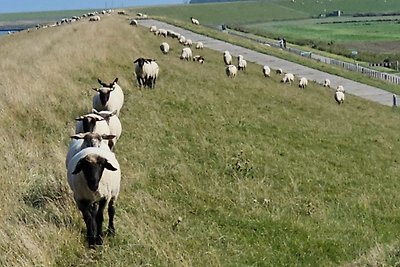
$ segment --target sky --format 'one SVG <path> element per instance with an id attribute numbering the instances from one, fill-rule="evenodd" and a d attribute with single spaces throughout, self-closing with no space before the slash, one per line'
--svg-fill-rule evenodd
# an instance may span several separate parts
<path id="1" fill-rule="evenodd" d="M 30 12 L 42 11 L 61 10 L 88 9 L 100 9 L 117 8 L 135 6 L 164 5 L 169 4 L 181 4 L 187 1 L 182 0 L 0 0 L 0 13 Z"/>

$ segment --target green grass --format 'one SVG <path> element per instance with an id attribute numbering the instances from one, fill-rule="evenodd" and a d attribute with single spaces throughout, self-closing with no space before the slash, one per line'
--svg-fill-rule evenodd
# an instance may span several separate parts
<path id="1" fill-rule="evenodd" d="M 62 10 L 60 11 L 55 11 L 37 12 L 15 13 L 0 13 L 0 23 L 3 22 L 28 21 L 54 21 L 74 16 L 80 16 L 85 13 L 92 12 L 95 10 Z"/>
<path id="2" fill-rule="evenodd" d="M 131 27 L 125 17 L 113 15 L 96 24 L 82 21 L 75 24 L 6 36 L 0 39 L 1 72 L 0 82 L 2 114 L 0 128 L 3 155 L 0 192 L 3 196 L 0 206 L 0 266 L 334 266 L 355 266 L 392 265 L 399 261 L 399 238 L 396 234 L 400 224 L 398 172 L 399 150 L 399 111 L 348 95 L 344 105 L 338 106 L 333 99 L 333 92 L 313 83 L 304 90 L 280 83 L 277 74 L 268 79 L 262 76 L 261 67 L 250 63 L 245 73 L 241 73 L 233 80 L 225 76 L 221 54 L 207 49 L 200 52 L 207 59 L 204 65 L 179 60 L 180 44 L 168 38 L 172 48 L 171 54 L 163 55 L 159 49 L 159 43 L 165 40 L 150 33 L 147 28 Z M 122 173 L 121 193 L 117 203 L 116 223 L 117 235 L 113 238 L 107 238 L 103 247 L 93 252 L 85 247 L 84 222 L 74 204 L 67 182 L 64 162 L 70 135 L 74 128 L 74 118 L 90 109 L 96 79 L 111 80 L 118 76 L 126 97 L 121 116 L 123 132 L 115 151 Z M 160 66 L 159 82 L 155 90 L 139 90 L 134 77 L 132 61 L 140 56 L 155 58 Z M 179 216 L 183 221 L 175 226 Z"/>

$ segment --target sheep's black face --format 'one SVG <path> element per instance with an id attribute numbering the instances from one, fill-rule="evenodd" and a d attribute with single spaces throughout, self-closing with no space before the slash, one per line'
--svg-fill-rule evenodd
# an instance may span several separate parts
<path id="1" fill-rule="evenodd" d="M 99 91 L 100 95 L 100 100 L 103 106 L 104 105 L 109 101 L 111 91 L 110 88 L 103 88 Z"/>
<path id="2" fill-rule="evenodd" d="M 88 156 L 81 160 L 80 164 L 82 164 L 81 167 L 82 172 L 83 172 L 86 179 L 87 183 L 89 189 L 94 192 L 97 191 L 104 169 L 104 166 L 106 161 L 104 158 L 94 157 L 93 157 Z"/>
<path id="3" fill-rule="evenodd" d="M 96 125 L 96 120 L 94 118 L 88 117 L 84 117 L 82 121 L 83 127 L 83 131 L 86 132 L 93 132 L 94 129 Z"/>

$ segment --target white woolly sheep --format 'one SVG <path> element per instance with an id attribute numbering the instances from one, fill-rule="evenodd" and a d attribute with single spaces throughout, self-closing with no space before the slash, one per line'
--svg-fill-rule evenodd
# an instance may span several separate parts
<path id="1" fill-rule="evenodd" d="M 269 66 L 265 65 L 264 64 L 262 71 L 264 75 L 264 77 L 270 77 L 271 70 L 270 70 Z"/>
<path id="2" fill-rule="evenodd" d="M 156 32 L 157 31 L 157 27 L 155 25 L 151 25 L 153 26 L 150 26 L 150 32 Z"/>
<path id="3" fill-rule="evenodd" d="M 279 69 L 276 69 L 276 74 L 280 74 L 278 75 L 283 74 L 283 70 L 281 68 L 277 68 Z"/>
<path id="4" fill-rule="evenodd" d="M 159 67 L 155 60 L 151 59 L 150 59 L 139 58 L 134 61 L 135 67 L 135 72 L 139 87 L 143 87 L 154 88 L 158 77 L 159 71 Z"/>
<path id="5" fill-rule="evenodd" d="M 242 55 L 239 55 L 238 58 L 238 70 L 245 70 L 247 66 L 247 64 L 246 59 L 245 61 Z"/>
<path id="6" fill-rule="evenodd" d="M 291 73 L 286 73 L 281 81 L 281 82 L 286 83 L 292 84 L 290 83 L 294 82 L 294 75 Z"/>
<path id="7" fill-rule="evenodd" d="M 237 74 L 237 69 L 235 65 L 227 65 L 225 71 L 226 71 L 226 75 L 231 78 L 234 78 Z"/>
<path id="8" fill-rule="evenodd" d="M 100 21 L 101 20 L 100 16 L 96 15 L 91 17 L 90 16 L 89 21 Z"/>
<path id="9" fill-rule="evenodd" d="M 329 79 L 325 79 L 324 83 L 323 84 L 324 87 L 330 87 L 330 83 L 331 84 Z"/>
<path id="10" fill-rule="evenodd" d="M 92 112 L 104 118 L 109 127 L 109 129 L 110 135 L 114 135 L 114 139 L 113 137 L 108 143 L 108 145 L 112 151 L 117 141 L 120 137 L 122 133 L 122 125 L 118 116 L 116 116 L 116 112 L 106 111 L 98 111 L 94 109 L 93 108 Z"/>
<path id="11" fill-rule="evenodd" d="M 343 86 L 341 85 L 337 86 L 336 92 L 337 91 L 339 91 L 344 93 L 345 91 Z"/>
<path id="12" fill-rule="evenodd" d="M 105 110 L 112 111 L 116 111 L 118 116 L 124 103 L 124 94 L 121 88 L 117 83 L 119 78 L 115 78 L 113 82 L 109 84 L 105 83 L 98 79 L 98 81 L 101 86 L 100 88 L 92 88 L 98 93 L 93 96 L 93 108 L 99 111 Z"/>
<path id="13" fill-rule="evenodd" d="M 334 97 L 336 101 L 339 105 L 343 103 L 344 103 L 345 97 L 344 91 L 340 91 L 340 89 L 336 89 L 336 91 Z"/>
<path id="14" fill-rule="evenodd" d="M 185 43 L 183 44 L 186 46 L 187 46 L 191 47 L 193 43 L 191 39 L 186 39 Z"/>
<path id="15" fill-rule="evenodd" d="M 103 140 L 107 141 L 112 139 L 115 138 L 115 135 L 99 134 L 97 133 L 87 132 L 85 133 L 81 133 L 70 136 L 71 140 L 68 150 L 65 163 L 68 168 L 68 164 L 74 155 L 85 148 L 90 147 L 100 147 L 103 149 L 109 149 L 109 147 L 107 143 L 103 142 Z"/>
<path id="16" fill-rule="evenodd" d="M 199 41 L 198 43 L 197 41 L 195 48 L 198 49 L 203 49 L 204 48 L 204 44 L 203 43 Z"/>
<path id="17" fill-rule="evenodd" d="M 199 55 L 195 55 L 194 57 L 193 55 L 193 61 L 196 61 L 202 64 L 204 63 L 205 59 L 203 56 Z"/>
<path id="18" fill-rule="evenodd" d="M 307 78 L 303 77 L 302 77 L 299 82 L 299 86 L 300 88 L 305 89 L 305 88 L 308 84 L 308 82 Z"/>
<path id="19" fill-rule="evenodd" d="M 227 65 L 231 65 L 232 63 L 232 57 L 229 51 L 224 51 L 223 58 L 226 66 Z"/>
<path id="20" fill-rule="evenodd" d="M 81 133 L 92 132 L 100 134 L 108 134 L 110 133 L 108 124 L 107 123 L 104 119 L 104 118 L 96 114 L 92 113 L 87 113 L 89 114 L 82 115 L 76 118 L 76 125 L 75 132 L 76 134 Z"/>
<path id="21" fill-rule="evenodd" d="M 132 19 L 130 23 L 130 25 L 135 26 L 139 25 L 138 24 L 138 21 L 136 19 Z"/>
<path id="22" fill-rule="evenodd" d="M 119 163 L 112 152 L 100 148 L 88 147 L 79 152 L 69 161 L 67 175 L 68 183 L 73 193 L 74 199 L 83 216 L 86 226 L 86 235 L 89 246 L 93 248 L 96 245 L 102 245 L 103 241 L 102 223 L 104 219 L 103 214 L 105 208 L 107 209 L 109 218 L 107 231 L 109 235 L 115 235 L 114 217 L 115 215 L 115 202 L 118 197 L 120 189 L 121 173 Z"/>
<path id="23" fill-rule="evenodd" d="M 179 38 L 179 43 L 180 43 L 184 45 L 186 41 L 186 39 L 182 34 Z"/>
<path id="24" fill-rule="evenodd" d="M 182 49 L 180 59 L 192 60 L 192 50 L 188 47 L 186 47 Z"/>
<path id="25" fill-rule="evenodd" d="M 192 24 L 199 25 L 199 21 L 196 19 L 192 17 L 191 16 L 191 20 Z"/>
<path id="26" fill-rule="evenodd" d="M 161 50 L 163 54 L 168 54 L 168 53 L 170 49 L 170 48 L 169 44 L 165 42 L 162 42 L 160 46 L 160 50 Z"/>

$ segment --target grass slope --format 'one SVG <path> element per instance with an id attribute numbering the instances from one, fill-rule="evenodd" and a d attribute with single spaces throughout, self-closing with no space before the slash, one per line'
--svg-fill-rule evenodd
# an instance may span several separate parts
<path id="1" fill-rule="evenodd" d="M 75 24 L 6 36 L 0 40 L 1 67 L 0 82 L 2 114 L 0 128 L 3 153 L 0 194 L 4 197 L 0 203 L 0 266 L 143 266 L 361 266 L 381 264 L 394 265 L 399 259 L 397 231 L 400 227 L 398 183 L 399 137 L 398 111 L 350 96 L 342 107 L 335 104 L 332 92 L 312 83 L 306 90 L 279 83 L 280 77 L 273 75 L 271 79 L 262 78 L 261 67 L 250 63 L 247 70 L 233 79 L 226 78 L 221 54 L 206 49 L 200 53 L 208 60 L 204 65 L 179 60 L 180 45 L 171 39 L 171 55 L 162 55 L 158 45 L 165 40 L 149 33 L 147 28 L 132 28 L 124 17 L 115 15 L 96 23 L 82 21 Z M 119 77 L 126 101 L 121 113 L 123 134 L 115 150 L 122 169 L 122 190 L 117 205 L 115 238 L 106 239 L 104 247 L 95 251 L 88 250 L 85 245 L 83 220 L 74 204 L 67 184 L 64 162 L 70 135 L 74 128 L 74 118 L 90 109 L 94 86 L 98 77 L 108 81 Z M 132 60 L 140 56 L 156 58 L 160 67 L 160 78 L 156 90 L 139 90 L 134 79 Z M 175 227 L 178 217 L 183 221 Z"/>

